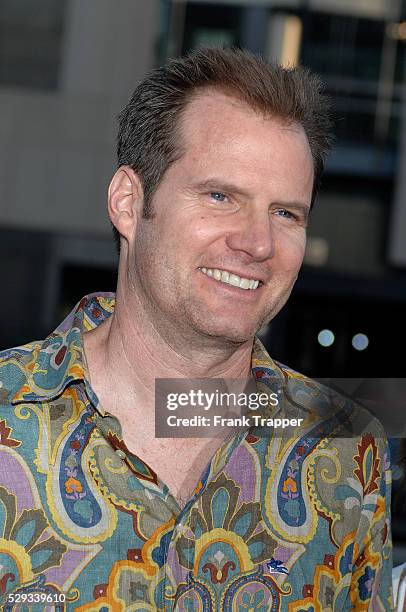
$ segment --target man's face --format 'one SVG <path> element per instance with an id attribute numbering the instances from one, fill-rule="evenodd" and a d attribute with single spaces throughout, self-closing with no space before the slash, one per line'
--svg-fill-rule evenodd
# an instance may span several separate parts
<path id="1" fill-rule="evenodd" d="M 179 331 L 181 337 L 212 337 L 239 343 L 251 339 L 257 330 L 276 315 L 288 299 L 303 259 L 306 239 L 306 223 L 310 206 L 313 182 L 313 162 L 307 139 L 302 127 L 285 125 L 278 119 L 266 119 L 241 103 L 219 92 L 210 91 L 201 94 L 189 103 L 181 124 L 185 154 L 167 170 L 152 201 L 155 219 L 138 221 L 130 262 L 133 283 L 154 321 Z M 224 281 L 228 279 L 241 284 L 240 288 Z"/>

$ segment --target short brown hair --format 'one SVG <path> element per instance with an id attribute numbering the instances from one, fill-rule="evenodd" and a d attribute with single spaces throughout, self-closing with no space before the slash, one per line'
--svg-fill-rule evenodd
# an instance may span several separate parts
<path id="1" fill-rule="evenodd" d="M 118 166 L 129 165 L 137 172 L 143 185 L 144 195 L 143 217 L 153 218 L 152 198 L 164 174 L 171 164 L 182 156 L 178 127 L 182 113 L 195 92 L 204 88 L 216 88 L 227 92 L 246 103 L 255 110 L 267 116 L 273 116 L 302 126 L 309 142 L 314 164 L 314 181 L 312 197 L 312 206 L 318 191 L 326 157 L 332 143 L 329 99 L 323 93 L 323 87 L 319 77 L 303 67 L 284 68 L 248 51 L 234 48 L 200 48 L 183 57 L 171 59 L 167 64 L 151 71 L 137 86 L 129 102 L 119 115 L 119 129 L 117 141 Z M 119 247 L 119 233 L 114 229 L 116 241 Z"/>

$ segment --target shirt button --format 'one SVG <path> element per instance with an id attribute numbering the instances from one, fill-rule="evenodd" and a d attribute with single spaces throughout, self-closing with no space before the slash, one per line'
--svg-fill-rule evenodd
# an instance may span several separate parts
<path id="1" fill-rule="evenodd" d="M 118 456 L 122 459 L 125 459 L 126 458 L 126 454 L 120 449 L 116 449 L 115 451 Z"/>

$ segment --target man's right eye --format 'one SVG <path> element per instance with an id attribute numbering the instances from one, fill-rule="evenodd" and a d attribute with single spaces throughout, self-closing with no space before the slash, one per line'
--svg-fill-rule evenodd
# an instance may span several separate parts
<path id="1" fill-rule="evenodd" d="M 209 196 L 217 202 L 224 202 L 227 197 L 224 193 L 220 192 L 211 192 Z"/>

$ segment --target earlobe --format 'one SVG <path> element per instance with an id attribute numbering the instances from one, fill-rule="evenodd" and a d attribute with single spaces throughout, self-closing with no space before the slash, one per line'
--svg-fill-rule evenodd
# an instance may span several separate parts
<path id="1" fill-rule="evenodd" d="M 116 172 L 111 180 L 108 192 L 108 212 L 111 221 L 121 235 L 129 241 L 135 231 L 138 219 L 141 214 L 143 202 L 143 191 L 140 179 L 134 170 L 128 166 L 121 166 Z"/>

